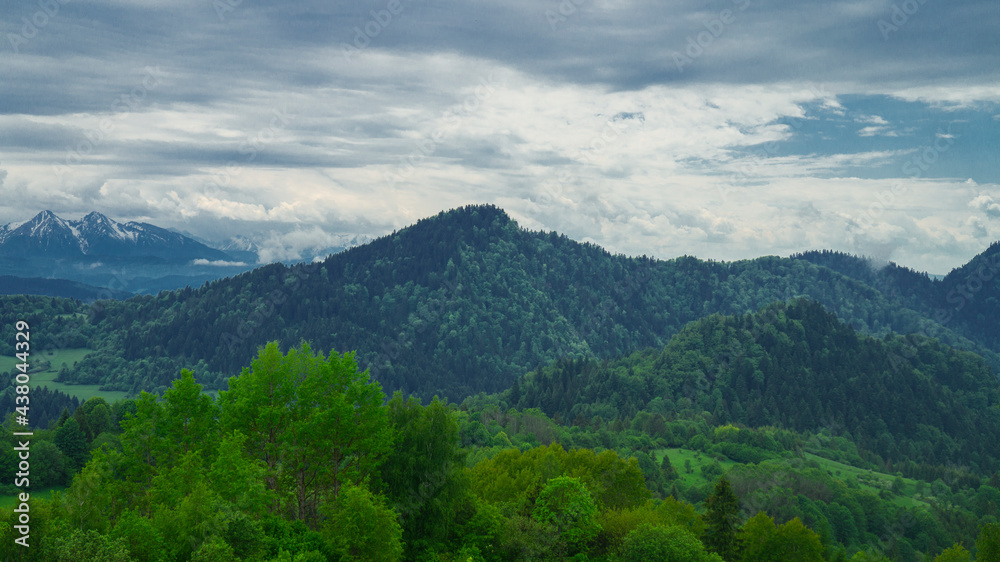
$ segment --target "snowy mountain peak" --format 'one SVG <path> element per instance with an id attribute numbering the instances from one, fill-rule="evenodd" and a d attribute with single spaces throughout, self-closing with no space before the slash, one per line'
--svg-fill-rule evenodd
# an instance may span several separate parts
<path id="1" fill-rule="evenodd" d="M 46 210 L 39 213 L 26 223 L 22 224 L 17 230 L 28 229 L 31 236 L 39 237 L 44 236 L 49 236 L 56 232 L 72 232 L 70 226 L 62 219 L 57 216 L 51 211 Z"/>
<path id="2" fill-rule="evenodd" d="M 90 227 L 109 226 L 115 222 L 99 212 L 94 211 L 89 213 L 79 221 L 82 225 Z"/>
<path id="3" fill-rule="evenodd" d="M 79 227 L 81 232 L 86 238 L 101 237 L 107 237 L 115 240 L 126 241 L 135 241 L 137 238 L 137 232 L 133 229 L 129 228 L 129 224 L 121 224 L 114 221 L 102 214 L 95 211 L 88 214 L 79 221 L 74 221 Z"/>
<path id="4" fill-rule="evenodd" d="M 14 228 L 8 224 L 6 234 L 0 244 L 21 244 L 36 251 L 46 251 L 55 250 L 55 254 L 64 254 L 64 250 L 86 252 L 86 241 L 80 238 L 77 228 L 48 210 L 40 212 L 31 219 Z"/>

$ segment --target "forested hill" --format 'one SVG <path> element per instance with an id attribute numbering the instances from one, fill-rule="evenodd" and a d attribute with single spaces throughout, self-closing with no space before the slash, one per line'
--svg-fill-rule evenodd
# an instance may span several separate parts
<path id="1" fill-rule="evenodd" d="M 426 397 L 437 394 L 457 401 L 474 392 L 503 390 L 522 373 L 565 356 L 615 357 L 648 347 L 661 347 L 685 324 L 713 313 L 742 314 L 801 295 L 815 300 L 858 329 L 875 334 L 925 332 L 953 345 L 977 350 L 996 366 L 995 348 L 983 349 L 975 332 L 959 322 L 935 323 L 930 303 L 912 309 L 878 287 L 807 260 L 769 257 L 723 264 L 686 257 L 666 261 L 612 255 L 597 246 L 575 242 L 560 234 L 525 231 L 496 206 L 472 206 L 441 213 L 373 242 L 329 257 L 323 262 L 289 268 L 276 264 L 204 286 L 116 302 L 100 302 L 89 309 L 89 326 L 73 328 L 87 335 L 96 351 L 69 370 L 66 380 L 103 384 L 119 390 L 162 390 L 185 366 L 210 388 L 223 386 L 270 339 L 287 348 L 306 338 L 318 349 L 357 350 L 359 364 L 370 369 L 387 391 L 400 390 Z"/>
<path id="2" fill-rule="evenodd" d="M 1000 322 L 996 321 L 1000 314 L 1000 291 L 994 281 L 1000 273 L 1000 242 L 996 242 L 963 266 L 955 269 L 942 279 L 932 279 L 927 275 L 893 263 L 881 265 L 860 257 L 832 251 L 813 251 L 791 256 L 826 267 L 874 287 L 895 303 L 915 310 L 993 350 L 1000 350 Z"/>
<path id="3" fill-rule="evenodd" d="M 993 474 L 1000 465 L 1000 457 L 994 444 L 1000 441 L 1000 392 L 996 378 L 981 358 L 918 335 L 875 337 L 859 334 L 816 303 L 798 298 L 788 303 L 774 303 L 756 314 L 731 316 L 713 315 L 689 324 L 661 350 L 646 350 L 608 362 L 589 360 L 560 361 L 525 375 L 498 398 L 519 409 L 536 408 L 567 423 L 589 425 L 596 415 L 603 420 L 640 420 L 640 426 L 657 435 L 667 430 L 662 420 L 708 412 L 710 427 L 731 423 L 750 427 L 775 426 L 799 431 L 849 436 L 869 462 L 922 478 L 921 465 L 964 465 L 982 474 Z"/>
<path id="4" fill-rule="evenodd" d="M 826 267 L 844 275 L 860 281 L 879 290 L 885 296 L 897 304 L 926 313 L 933 313 L 934 308 L 947 305 L 940 290 L 941 282 L 933 279 L 926 273 L 916 271 L 891 262 L 881 264 L 867 258 L 829 250 L 823 250 L 793 254 L 791 258 L 805 260 L 820 266 Z"/>

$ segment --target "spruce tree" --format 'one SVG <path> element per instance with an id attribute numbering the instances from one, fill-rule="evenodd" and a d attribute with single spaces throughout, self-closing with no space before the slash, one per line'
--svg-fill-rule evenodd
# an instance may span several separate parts
<path id="1" fill-rule="evenodd" d="M 64 407 L 57 423 L 57 427 L 61 427 L 70 417 L 69 413 L 68 408 Z"/>
<path id="2" fill-rule="evenodd" d="M 703 541 L 710 550 L 717 553 L 728 562 L 732 562 L 738 560 L 739 501 L 726 477 L 722 477 L 715 486 L 714 491 L 705 501 L 707 512 L 705 519 L 707 525 Z"/>

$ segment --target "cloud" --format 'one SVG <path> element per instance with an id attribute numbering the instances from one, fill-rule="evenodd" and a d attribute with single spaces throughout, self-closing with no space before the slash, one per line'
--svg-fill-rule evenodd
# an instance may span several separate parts
<path id="1" fill-rule="evenodd" d="M 983 212 L 990 218 L 1000 218 L 1000 203 L 995 202 L 992 196 L 985 194 L 977 195 L 972 201 L 969 202 L 968 206 L 972 208 L 977 209 Z"/>
<path id="2" fill-rule="evenodd" d="M 854 118 L 856 122 L 860 123 L 871 124 L 858 130 L 858 135 L 861 137 L 886 136 L 892 137 L 899 136 L 899 133 L 893 130 L 889 127 L 890 123 L 882 117 L 877 115 L 860 115 Z"/>
<path id="3" fill-rule="evenodd" d="M 987 225 L 980 217 L 976 217 L 968 217 L 967 222 L 975 237 L 982 239 L 986 239 L 987 243 L 992 242 L 991 240 L 988 240 L 989 232 Z"/>
<path id="4" fill-rule="evenodd" d="M 192 265 L 201 265 L 222 267 L 237 266 L 243 266 L 247 265 L 246 263 L 237 261 L 215 260 L 200 259 L 196 259 L 192 261 Z"/>
<path id="5" fill-rule="evenodd" d="M 179 228 L 215 241 L 246 234 L 261 243 L 263 259 L 308 259 L 359 234 L 381 235 L 444 209 L 475 202 L 497 202 L 532 227 L 562 230 L 621 251 L 669 256 L 695 252 L 726 259 L 820 247 L 850 248 L 856 239 L 930 269 L 975 252 L 974 226 L 965 221 L 973 195 L 951 196 L 957 178 L 975 178 L 982 188 L 1000 181 L 993 164 L 1000 91 L 1000 53 L 994 48 L 1000 25 L 988 0 L 925 4 L 885 38 L 877 23 L 892 16 L 892 4 L 879 0 L 804 3 L 787 0 L 684 0 L 665 5 L 621 0 L 400 3 L 402 10 L 386 20 L 387 3 L 246 1 L 221 12 L 202 0 L 155 4 L 135 0 L 99 0 L 66 4 L 32 40 L 1 56 L 0 151 L 8 176 L 0 189 L 19 197 L 0 203 L 0 222 L 21 220 L 29 208 L 79 215 L 96 209 L 115 217 Z M 886 211 L 879 223 L 853 229 L 843 220 L 870 206 L 873 196 L 901 181 L 911 190 L 900 210 Z M 915 178 L 902 167 L 938 139 L 954 142 Z M 38 10 L 33 4 L 15 8 L 0 25 L 0 37 L 21 33 L 19 19 Z M 672 54 L 683 53 L 691 62 L 679 70 Z"/>
<path id="6" fill-rule="evenodd" d="M 273 232 L 259 243 L 260 248 L 258 253 L 261 264 L 276 261 L 297 261 L 301 260 L 310 261 L 317 257 L 324 257 L 330 253 L 357 244 L 356 235 L 344 234 L 334 234 L 316 226 L 281 233 Z"/>
<path id="7" fill-rule="evenodd" d="M 888 129 L 887 127 L 873 126 L 869 126 L 863 128 L 858 131 L 858 135 L 862 137 L 869 137 L 878 135 L 883 136 L 899 136 L 896 132 Z"/>
<path id="8" fill-rule="evenodd" d="M 873 115 L 869 116 L 861 115 L 856 118 L 856 121 L 863 123 L 871 123 L 877 125 L 887 125 L 890 123 L 882 117 L 877 115 Z"/>

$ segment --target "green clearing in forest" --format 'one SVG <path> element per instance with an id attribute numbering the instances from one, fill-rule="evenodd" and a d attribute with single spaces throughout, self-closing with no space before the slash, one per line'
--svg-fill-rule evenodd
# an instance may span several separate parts
<path id="1" fill-rule="evenodd" d="M 30 384 L 34 387 L 46 386 L 52 390 L 58 390 L 83 401 L 95 396 L 103 397 L 107 402 L 112 403 L 126 397 L 127 393 L 123 391 L 100 391 L 100 385 L 83 385 L 54 382 L 63 364 L 71 366 L 94 350 L 87 348 L 69 348 L 55 351 L 48 351 L 38 354 L 30 354 L 29 360 L 31 380 Z M 20 361 L 14 357 L 0 356 L 0 372 L 8 372 L 15 369 Z M 47 362 L 48 366 L 43 370 L 33 370 L 45 364 L 42 362 Z"/>
<path id="2" fill-rule="evenodd" d="M 681 448 L 657 449 L 652 456 L 659 465 L 664 454 L 668 454 L 672 465 L 677 469 L 684 487 L 712 485 L 717 478 L 707 479 L 702 472 L 701 468 L 716 461 L 712 455 L 696 450 Z M 808 461 L 817 463 L 819 467 L 836 479 L 842 480 L 855 479 L 860 487 L 877 493 L 884 489 L 889 490 L 896 476 L 860 468 L 827 459 L 811 453 L 805 453 L 804 458 Z M 926 506 L 927 502 L 917 492 L 918 479 L 903 478 L 905 485 L 902 495 L 893 497 L 890 501 L 896 505 L 908 507 Z M 718 462 L 725 472 L 739 463 L 726 459 Z M 924 494 L 929 493 L 930 483 L 924 483 Z M 685 461 L 690 461 L 691 469 L 690 474 L 685 467 Z"/>
<path id="3" fill-rule="evenodd" d="M 888 474 L 860 468 L 824 458 L 811 453 L 805 453 L 804 457 L 810 461 L 815 461 L 820 467 L 837 479 L 845 480 L 849 478 L 857 479 L 859 486 L 878 492 L 884 489 L 890 489 L 895 476 Z M 892 499 L 893 503 L 900 506 L 912 507 L 920 505 L 927 505 L 927 502 L 916 499 L 918 480 L 903 477 L 905 487 L 901 496 L 897 496 Z M 924 487 L 925 493 L 929 493 L 930 484 L 925 482 Z"/>
<path id="4" fill-rule="evenodd" d="M 39 498 L 51 500 L 53 492 L 61 492 L 65 490 L 66 486 L 52 486 L 38 489 L 26 489 L 22 491 L 30 494 L 29 503 L 33 500 Z M 16 507 L 19 501 L 17 495 L 9 495 L 11 496 L 0 495 L 0 508 L 12 508 Z"/>
<path id="5" fill-rule="evenodd" d="M 677 470 L 683 483 L 687 487 L 694 485 L 714 484 L 716 477 L 710 480 L 705 478 L 701 470 L 701 466 L 710 465 L 716 460 L 712 455 L 696 450 L 681 448 L 671 448 L 654 450 L 653 457 L 657 464 L 661 463 L 664 454 L 668 455 L 671 463 Z M 739 463 L 727 459 L 718 461 L 724 472 Z M 692 470 L 689 474 L 685 468 L 685 461 L 690 461 Z"/>

